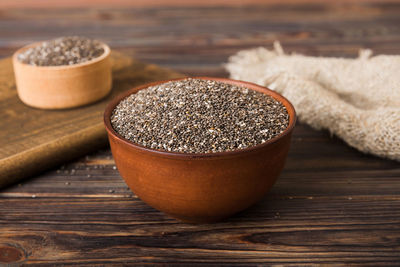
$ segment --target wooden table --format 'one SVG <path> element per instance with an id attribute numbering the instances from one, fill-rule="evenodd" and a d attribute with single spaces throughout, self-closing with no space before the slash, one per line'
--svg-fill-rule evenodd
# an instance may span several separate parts
<path id="1" fill-rule="evenodd" d="M 285 169 L 276 184 L 264 200 L 251 208 L 221 223 L 202 225 L 193 225 L 181 223 L 149 207 L 130 192 L 118 173 L 108 148 L 87 156 L 14 186 L 0 191 L 0 261 L 23 262 L 27 265 L 52 266 L 56 264 L 114 266 L 153 263 L 177 265 L 202 264 L 229 265 L 295 265 L 331 264 L 340 265 L 357 264 L 365 266 L 400 265 L 400 163 L 362 154 L 326 132 L 318 132 L 299 122 L 295 129 L 290 152 Z M 18 47 L 30 42 L 64 35 L 79 34 L 102 39 L 116 49 L 132 55 L 141 60 L 165 66 L 190 75 L 228 76 L 221 64 L 227 61 L 228 56 L 242 49 L 260 46 L 270 47 L 274 40 L 280 40 L 286 51 L 295 51 L 310 55 L 355 57 L 359 48 L 370 47 L 377 53 L 400 54 L 400 3 L 379 1 L 322 2 L 301 0 L 297 5 L 276 1 L 272 4 L 261 4 L 250 0 L 251 5 L 240 6 L 237 1 L 216 6 L 189 4 L 180 7 L 162 6 L 118 6 L 111 8 L 34 9 L 28 6 L 0 10 L 0 57 L 9 56 Z"/>

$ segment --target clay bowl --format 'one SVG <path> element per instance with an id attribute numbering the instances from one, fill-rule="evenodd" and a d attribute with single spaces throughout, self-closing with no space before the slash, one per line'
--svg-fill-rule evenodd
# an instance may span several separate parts
<path id="1" fill-rule="evenodd" d="M 110 54 L 110 48 L 105 44 L 103 44 L 104 52 L 102 55 L 89 61 L 82 63 L 73 65 L 53 66 L 35 66 L 23 63 L 17 59 L 17 55 L 30 48 L 41 44 L 35 43 L 24 47 L 16 51 L 13 56 L 13 63 L 18 95 L 22 102 L 30 106 L 43 109 L 60 109 L 76 107 L 88 104 L 96 101 L 104 97 L 110 92 L 112 84 Z"/>
<path id="2" fill-rule="evenodd" d="M 266 88 L 250 83 L 228 79 L 218 78 L 201 77 L 197 79 L 215 80 L 231 84 L 244 86 L 269 95 L 285 105 L 290 116 L 289 126 L 282 134 L 260 145 L 230 152 L 196 154 L 167 152 L 147 148 L 127 140 L 118 134 L 111 126 L 110 117 L 115 106 L 124 98 L 143 89 L 166 81 L 152 83 L 134 88 L 117 97 L 107 106 L 104 116 L 104 121 L 112 151 L 118 170 L 132 191 L 144 201 L 153 207 L 183 221 L 195 223 L 218 221 L 247 208 L 263 198 L 266 193 L 275 182 L 284 166 L 289 148 L 291 136 L 296 120 L 295 110 L 289 101 L 277 93 Z"/>

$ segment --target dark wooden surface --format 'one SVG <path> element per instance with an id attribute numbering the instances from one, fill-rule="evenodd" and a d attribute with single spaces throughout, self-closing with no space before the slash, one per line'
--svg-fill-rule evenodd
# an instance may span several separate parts
<path id="1" fill-rule="evenodd" d="M 359 153 L 325 132 L 315 131 L 299 123 L 295 129 L 292 145 L 285 169 L 276 184 L 263 201 L 249 209 L 221 223 L 204 225 L 191 225 L 178 222 L 147 206 L 129 191 L 117 172 L 111 155 L 108 149 L 87 156 L 0 192 L 0 261 L 11 260 L 42 266 L 58 264 L 89 265 L 122 265 L 154 263 L 177 265 L 202 264 L 229 265 L 310 265 L 317 264 L 377 266 L 400 266 L 400 164 Z M 0 56 L 8 56 L 18 47 L 29 42 L 70 34 L 81 34 L 102 39 L 114 48 L 148 62 L 159 64 L 190 75 L 228 76 L 221 65 L 232 54 L 242 49 L 257 46 L 270 46 L 274 40 L 279 39 L 286 50 L 315 55 L 352 57 L 356 55 L 359 48 L 366 47 L 374 49 L 376 53 L 400 54 L 400 3 L 352 1 L 348 4 L 329 1 L 307 3 L 303 0 L 300 4 L 265 4 L 237 7 L 144 7 L 105 9 L 3 9 L 0 13 Z"/>

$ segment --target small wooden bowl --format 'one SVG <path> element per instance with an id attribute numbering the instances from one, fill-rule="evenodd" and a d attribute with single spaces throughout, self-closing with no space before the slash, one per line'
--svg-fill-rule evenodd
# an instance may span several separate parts
<path id="1" fill-rule="evenodd" d="M 24 47 L 15 52 L 13 56 L 13 63 L 18 95 L 22 102 L 30 106 L 43 109 L 57 109 L 70 108 L 80 106 L 94 102 L 104 97 L 110 92 L 112 84 L 110 54 L 110 48 L 105 44 L 103 44 L 104 52 L 102 55 L 87 62 L 71 65 L 53 66 L 36 66 L 27 64 L 18 60 L 18 55 L 28 49 L 39 45 L 42 43 L 35 43 Z"/>
<path id="2" fill-rule="evenodd" d="M 248 148 L 227 152 L 195 154 L 170 152 L 155 150 L 134 143 L 125 139 L 112 128 L 110 118 L 115 107 L 124 98 L 144 88 L 169 81 L 164 81 L 148 84 L 131 89 L 112 100 L 105 110 L 104 121 L 114 158 L 119 171 L 132 191 L 149 205 L 174 217 L 187 222 L 213 222 L 223 219 L 248 207 L 260 200 L 275 182 L 284 166 L 285 161 L 289 148 L 291 136 L 296 120 L 295 110 L 290 102 L 279 94 L 266 88 L 250 83 L 228 79 L 218 78 L 200 77 L 199 79 L 215 80 L 235 85 L 244 86 L 269 95 L 284 104 L 290 116 L 289 124 L 286 130 L 278 136 L 262 144 Z"/>

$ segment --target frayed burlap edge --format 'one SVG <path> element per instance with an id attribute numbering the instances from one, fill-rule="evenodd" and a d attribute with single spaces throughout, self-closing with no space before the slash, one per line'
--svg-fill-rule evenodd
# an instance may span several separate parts
<path id="1" fill-rule="evenodd" d="M 400 56 L 382 55 L 372 57 L 372 50 L 361 50 L 357 59 L 310 57 L 297 54 L 286 55 L 279 43 L 275 41 L 273 50 L 259 48 L 241 51 L 230 57 L 228 62 L 225 66 L 232 78 L 256 83 L 270 88 L 280 93 L 290 100 L 294 105 L 300 121 L 308 124 L 317 129 L 326 129 L 342 139 L 351 146 L 363 152 L 372 154 L 382 157 L 400 161 Z"/>

